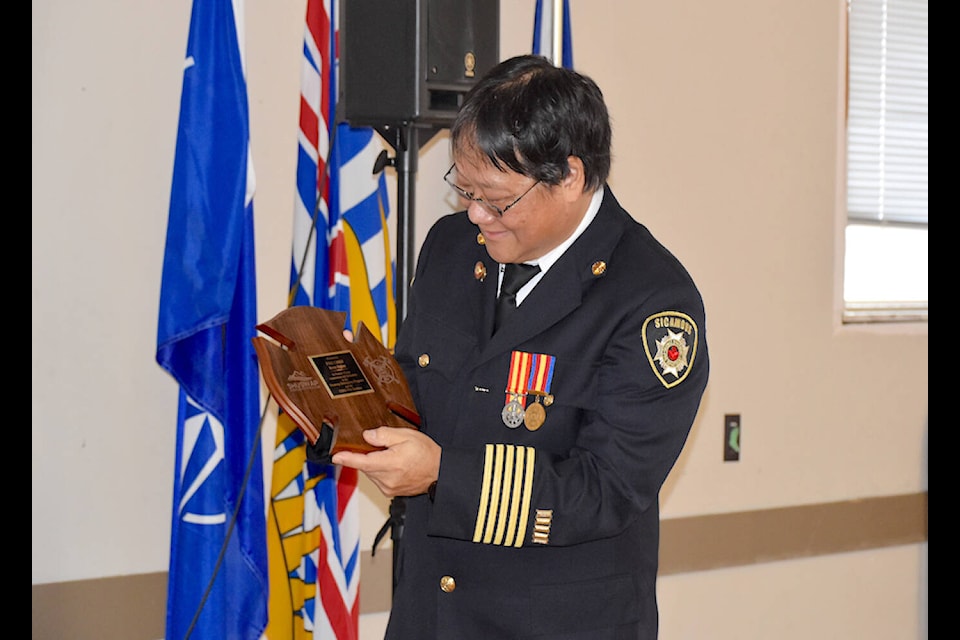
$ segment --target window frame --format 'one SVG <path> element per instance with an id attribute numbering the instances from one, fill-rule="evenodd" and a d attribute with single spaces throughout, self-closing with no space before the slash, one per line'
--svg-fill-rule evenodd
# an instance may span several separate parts
<path id="1" fill-rule="evenodd" d="M 840 276 L 837 283 L 842 311 L 841 322 L 845 324 L 928 322 L 928 296 L 926 285 L 928 211 L 926 198 L 928 154 L 927 145 L 927 0 L 843 0 L 843 33 L 845 40 L 842 85 L 844 98 L 840 157 L 842 194 L 838 198 Z M 889 254 L 870 255 L 870 244 L 862 239 L 867 227 L 880 228 L 887 238 L 905 237 L 904 228 L 917 238 L 916 230 L 922 230 L 922 246 L 913 241 L 916 253 L 904 259 L 908 267 L 918 268 L 922 256 L 923 300 L 912 294 L 901 300 L 886 293 L 876 299 L 855 298 L 850 283 L 875 267 L 880 271 L 889 260 Z M 851 13 L 855 5 L 863 7 L 857 33 L 851 34 Z M 890 19 L 904 14 L 903 27 L 890 28 Z M 851 36 L 857 38 L 853 47 L 861 56 L 851 61 Z M 908 187 L 907 196 L 896 199 L 902 186 Z M 852 269 L 849 260 L 858 259 L 859 268 Z M 921 277 L 913 277 L 919 291 Z M 851 93 L 854 113 L 851 117 Z"/>

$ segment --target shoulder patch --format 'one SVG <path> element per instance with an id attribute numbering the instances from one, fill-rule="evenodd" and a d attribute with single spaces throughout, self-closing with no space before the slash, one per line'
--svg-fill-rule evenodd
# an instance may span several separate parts
<path id="1" fill-rule="evenodd" d="M 686 314 L 675 311 L 664 311 L 648 317 L 643 324 L 642 335 L 645 352 L 654 373 L 666 388 L 671 388 L 677 385 L 687 377 L 694 363 L 697 349 L 699 334 L 695 321 Z"/>

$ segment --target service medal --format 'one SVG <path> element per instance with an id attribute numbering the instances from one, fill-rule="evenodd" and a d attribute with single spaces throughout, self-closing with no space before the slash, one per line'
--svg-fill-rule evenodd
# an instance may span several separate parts
<path id="1" fill-rule="evenodd" d="M 554 399 L 550 392 L 555 364 L 555 357 L 545 354 L 534 354 L 531 363 L 527 384 L 527 393 L 533 396 L 535 401 L 526 408 L 524 423 L 529 431 L 536 431 L 542 427 L 546 419 L 546 408 L 552 404 Z"/>
<path id="2" fill-rule="evenodd" d="M 506 388 L 505 404 L 501 412 L 501 417 L 504 423 L 508 428 L 515 429 L 523 424 L 526 401 L 525 383 L 529 374 L 532 354 L 514 350 L 511 355 L 510 366 Z"/>
<path id="3" fill-rule="evenodd" d="M 546 417 L 546 413 L 543 405 L 538 402 L 535 402 L 528 406 L 524 414 L 524 424 L 529 431 L 537 431 L 543 424 Z"/>
<path id="4" fill-rule="evenodd" d="M 550 394 L 555 362 L 555 356 L 514 351 L 511 355 L 511 360 L 506 391 L 505 405 L 501 413 L 502 420 L 508 428 L 515 429 L 521 424 L 525 424 L 527 429 L 532 432 L 541 428 L 546 420 L 546 407 L 553 403 L 554 397 Z M 527 397 L 533 395 L 536 401 L 527 405 Z"/>
<path id="5" fill-rule="evenodd" d="M 520 402 L 516 400 L 510 400 L 504 407 L 501 413 L 502 420 L 508 428 L 515 429 L 519 427 L 524 421 L 524 409 Z"/>

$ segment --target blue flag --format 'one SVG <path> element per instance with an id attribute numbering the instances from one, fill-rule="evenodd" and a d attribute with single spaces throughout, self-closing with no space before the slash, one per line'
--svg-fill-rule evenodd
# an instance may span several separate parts
<path id="1" fill-rule="evenodd" d="M 194 0 L 185 63 L 160 298 L 156 361 L 180 384 L 166 622 L 167 640 L 201 639 L 259 640 L 267 621 L 267 563 L 263 479 L 259 441 L 260 386 L 258 365 L 252 343 L 256 322 L 256 292 L 252 197 L 255 184 L 249 154 L 249 114 L 242 54 L 242 0 Z"/>
<path id="2" fill-rule="evenodd" d="M 570 20 L 569 0 L 536 0 L 532 53 L 546 56 L 556 65 L 573 70 L 572 34 Z"/>

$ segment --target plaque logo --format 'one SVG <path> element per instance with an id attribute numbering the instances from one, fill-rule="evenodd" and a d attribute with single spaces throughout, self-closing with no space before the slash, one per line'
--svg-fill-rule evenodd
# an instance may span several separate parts
<path id="1" fill-rule="evenodd" d="M 309 389 L 320 388 L 320 383 L 314 378 L 309 376 L 298 370 L 294 370 L 287 379 L 287 387 L 288 391 L 303 391 Z"/>

